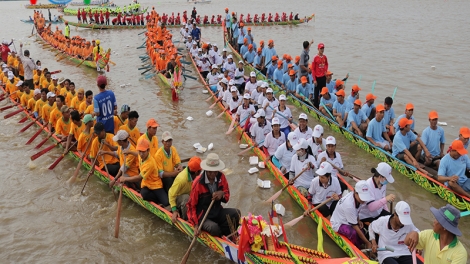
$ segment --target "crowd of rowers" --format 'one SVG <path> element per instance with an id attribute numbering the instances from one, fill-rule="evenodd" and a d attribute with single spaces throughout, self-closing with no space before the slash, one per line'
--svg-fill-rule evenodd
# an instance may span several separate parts
<path id="1" fill-rule="evenodd" d="M 78 9 L 77 14 L 78 23 L 100 24 L 103 25 L 110 25 L 110 17 L 111 13 L 110 13 L 109 9 L 104 10 L 94 10 L 88 9 L 90 10 L 82 9 L 83 10 Z M 139 14 L 137 13 L 117 12 L 116 17 L 111 20 L 111 25 L 144 25 L 145 20 L 144 13 Z M 149 20 L 149 16 L 147 12 L 147 21 Z"/>

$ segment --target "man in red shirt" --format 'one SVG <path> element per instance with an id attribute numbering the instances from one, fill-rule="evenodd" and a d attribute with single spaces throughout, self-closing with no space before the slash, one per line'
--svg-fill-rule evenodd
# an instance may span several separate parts
<path id="1" fill-rule="evenodd" d="M 82 9 L 81 13 L 82 17 L 82 23 L 88 23 L 86 14 L 87 14 L 85 10 L 86 9 Z"/>
<path id="2" fill-rule="evenodd" d="M 110 15 L 109 9 L 106 9 L 105 15 L 106 21 L 106 25 L 109 25 Z"/>
<path id="3" fill-rule="evenodd" d="M 328 70 L 328 64 L 327 57 L 323 54 L 324 52 L 324 44 L 319 42 L 318 47 L 318 54 L 314 57 L 311 68 L 312 70 L 312 74 L 314 82 L 314 105 L 317 109 L 319 106 L 319 91 L 324 87 L 326 87 L 326 74 Z"/>

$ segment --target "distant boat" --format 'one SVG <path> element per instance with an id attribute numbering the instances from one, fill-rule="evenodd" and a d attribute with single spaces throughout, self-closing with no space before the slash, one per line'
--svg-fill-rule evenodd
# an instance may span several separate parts
<path id="1" fill-rule="evenodd" d="M 211 0 L 197 0 L 193 1 L 191 0 L 187 0 L 187 2 L 192 3 L 198 4 L 199 3 L 211 3 Z"/>

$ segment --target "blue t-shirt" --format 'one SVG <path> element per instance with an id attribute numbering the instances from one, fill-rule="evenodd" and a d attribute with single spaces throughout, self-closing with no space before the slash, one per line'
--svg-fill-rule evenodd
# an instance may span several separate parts
<path id="1" fill-rule="evenodd" d="M 255 58 L 254 56 L 253 66 L 259 65 L 260 67 L 261 65 L 261 60 L 262 56 L 257 54 L 256 54 Z"/>
<path id="2" fill-rule="evenodd" d="M 370 137 L 371 138 L 376 142 L 384 142 L 385 140 L 383 137 L 383 132 L 386 132 L 385 122 L 384 124 L 383 120 L 380 122 L 379 122 L 374 118 L 369 122 L 366 134 L 366 137 Z"/>
<path id="3" fill-rule="evenodd" d="M 465 174 L 465 172 L 466 168 L 470 168 L 470 160 L 467 155 L 463 155 L 461 156 L 457 159 L 453 159 L 450 155 L 451 154 L 446 154 L 440 161 L 440 163 L 438 171 L 438 175 L 451 177 L 451 176 L 455 175 L 459 176 L 459 180 L 458 183 L 461 184 L 465 183 L 468 179 L 468 178 Z M 445 184 L 447 185 L 447 181 Z"/>
<path id="4" fill-rule="evenodd" d="M 114 109 L 117 104 L 114 93 L 108 90 L 104 90 L 106 91 L 99 93 L 94 96 L 93 105 L 94 103 L 94 112 L 100 113 L 97 118 L 97 122 L 100 122 L 104 124 L 105 131 L 110 133 L 114 133 Z"/>
<path id="5" fill-rule="evenodd" d="M 393 142 L 392 153 L 393 157 L 402 152 L 406 149 L 409 149 L 410 145 L 410 143 L 416 140 L 417 136 L 411 131 L 404 135 L 398 129 L 398 131 L 395 136 Z"/>
<path id="6" fill-rule="evenodd" d="M 369 106 L 367 103 L 363 105 L 361 109 L 367 117 L 369 117 L 372 109 L 375 108 L 375 105 L 373 104 Z"/>
<path id="7" fill-rule="evenodd" d="M 226 28 L 230 28 L 231 26 L 232 20 L 232 16 L 228 13 L 227 12 L 225 19 Z"/>
<path id="8" fill-rule="evenodd" d="M 296 93 L 305 96 L 307 100 L 308 99 L 311 92 L 311 88 L 310 84 L 306 83 L 304 87 L 302 84 L 298 84 L 296 88 Z"/>
<path id="9" fill-rule="evenodd" d="M 331 93 L 330 94 L 330 98 L 331 99 L 327 100 L 322 96 L 320 99 L 320 103 L 326 106 L 326 105 L 331 104 L 331 106 L 329 110 L 332 111 L 332 105 L 333 107 L 335 100 L 336 102 L 336 95 L 335 95 Z"/>
<path id="10" fill-rule="evenodd" d="M 240 54 L 246 54 L 244 53 L 248 52 L 248 46 L 246 45 L 242 45 L 240 49 Z"/>
<path id="11" fill-rule="evenodd" d="M 276 71 L 277 65 L 276 66 L 271 63 L 271 65 L 270 63 L 267 67 L 267 77 L 272 80 L 273 80 L 273 76 L 275 69 Z"/>
<path id="12" fill-rule="evenodd" d="M 384 125 L 389 125 L 391 120 L 395 118 L 395 115 L 393 107 L 392 107 L 388 110 L 384 111 L 384 117 L 383 119 Z"/>
<path id="13" fill-rule="evenodd" d="M 337 101 L 336 100 L 333 104 L 333 110 L 336 110 L 337 113 L 340 113 L 342 118 L 344 118 L 345 114 L 349 112 L 351 110 L 352 106 L 348 101 L 344 100 L 343 104 L 341 104 Z"/>
<path id="14" fill-rule="evenodd" d="M 245 43 L 244 42 L 244 39 L 247 35 L 247 30 L 243 27 L 244 28 L 239 28 L 238 37 L 238 42 L 236 43 L 241 44 Z"/>
<path id="15" fill-rule="evenodd" d="M 269 64 L 271 64 L 272 60 L 272 56 L 276 56 L 277 54 L 275 49 L 267 47 L 263 49 L 262 54 L 265 58 L 265 67 Z"/>
<path id="16" fill-rule="evenodd" d="M 300 67 L 300 65 L 298 64 L 293 64 L 293 70 L 295 70 L 298 74 Z"/>
<path id="17" fill-rule="evenodd" d="M 423 142 L 432 156 L 439 156 L 441 152 L 440 148 L 440 144 L 446 143 L 445 142 L 445 140 L 444 131 L 442 127 L 438 126 L 436 130 L 434 130 L 429 127 L 425 128 L 422 133 L 421 138 Z"/>
<path id="18" fill-rule="evenodd" d="M 245 51 L 243 58 L 249 63 L 253 63 L 254 59 L 256 55 L 256 52 L 252 51 L 251 52 L 247 51 L 246 53 Z"/>
<path id="19" fill-rule="evenodd" d="M 237 39 L 238 42 L 238 36 L 239 32 L 238 27 L 238 23 L 233 24 L 232 22 L 232 26 L 233 38 Z"/>
<path id="20" fill-rule="evenodd" d="M 283 74 L 282 82 L 285 86 L 287 83 L 290 79 L 290 77 L 287 72 Z"/>
<path id="21" fill-rule="evenodd" d="M 293 82 L 289 77 L 289 80 L 287 81 L 286 88 L 288 91 L 292 91 L 292 92 L 296 91 L 297 87 L 299 83 L 298 82 L 298 78 L 295 78 Z"/>
<path id="22" fill-rule="evenodd" d="M 349 95 L 346 99 L 345 101 L 347 101 L 352 105 L 354 105 L 354 101 L 358 98 L 351 96 L 353 95 Z"/>
<path id="23" fill-rule="evenodd" d="M 332 93 L 334 90 L 335 85 L 335 81 L 332 80 L 328 83 L 326 83 L 326 87 L 328 88 L 329 93 Z"/>
<path id="24" fill-rule="evenodd" d="M 277 67 L 274 71 L 273 76 L 273 81 L 276 82 L 276 80 L 280 82 L 281 83 L 283 83 L 283 70 L 278 68 Z"/>
<path id="25" fill-rule="evenodd" d="M 195 28 L 191 31 L 191 35 L 194 40 L 198 40 L 200 39 L 201 31 L 200 29 L 196 27 L 197 28 Z"/>
<path id="26" fill-rule="evenodd" d="M 362 122 L 367 120 L 367 118 L 363 111 L 360 108 L 357 114 L 353 111 L 355 110 L 353 109 L 349 111 L 349 112 L 347 120 L 347 128 L 350 129 L 351 129 L 351 122 L 353 122 L 354 121 L 358 127 Z"/>
<path id="27" fill-rule="evenodd" d="M 395 131 L 399 131 L 399 127 L 398 123 L 402 118 L 406 118 L 406 114 L 403 114 L 399 116 L 398 117 L 395 121 L 394 125 L 393 125 L 395 129 Z M 413 131 L 415 127 L 415 121 L 414 116 L 411 116 L 411 120 L 413 120 L 413 122 L 410 126 Z"/>

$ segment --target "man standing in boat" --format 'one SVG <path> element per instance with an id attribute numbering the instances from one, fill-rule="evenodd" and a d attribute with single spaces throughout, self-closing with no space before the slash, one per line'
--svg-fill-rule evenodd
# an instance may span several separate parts
<path id="1" fill-rule="evenodd" d="M 64 34 L 66 39 L 70 39 L 70 25 L 69 27 L 67 20 L 65 23 L 65 34 Z"/>
<path id="2" fill-rule="evenodd" d="M 324 45 L 323 43 L 319 43 L 318 48 L 318 53 L 314 58 L 312 64 L 312 73 L 314 84 L 314 105 L 317 109 L 319 106 L 319 91 L 324 87 L 326 87 L 326 76 L 328 69 L 328 62 L 327 58 L 324 54 Z"/>
<path id="3" fill-rule="evenodd" d="M 33 72 L 36 68 L 36 66 L 33 60 L 29 57 L 30 55 L 29 49 L 24 51 L 24 56 L 22 55 L 23 53 L 22 49 L 23 45 L 21 42 L 20 47 L 20 51 L 19 56 L 23 65 L 24 73 L 24 82 L 31 90 L 34 89 L 33 76 Z"/>
<path id="4" fill-rule="evenodd" d="M 211 202 L 211 199 L 215 201 L 209 212 L 206 220 L 202 225 L 202 229 L 211 235 L 219 237 L 223 235 L 227 236 L 237 230 L 241 213 L 238 209 L 232 208 L 223 208 L 221 203 L 229 203 L 230 192 L 227 180 L 222 170 L 225 168 L 225 164 L 220 160 L 218 155 L 214 153 L 210 153 L 205 160 L 202 161 L 200 165 L 204 172 L 194 180 L 191 191 L 189 200 L 187 204 L 188 221 L 194 226 L 194 235 L 197 236 L 199 235 L 198 229 L 199 225 Z"/>
<path id="5" fill-rule="evenodd" d="M 94 115 L 97 116 L 97 122 L 101 122 L 104 126 L 105 132 L 113 134 L 114 132 L 114 115 L 117 115 L 117 102 L 114 94 L 112 91 L 106 90 L 107 80 L 105 76 L 101 75 L 97 79 L 97 85 L 99 89 L 99 93 L 95 96 L 93 100 L 94 110 Z"/>

